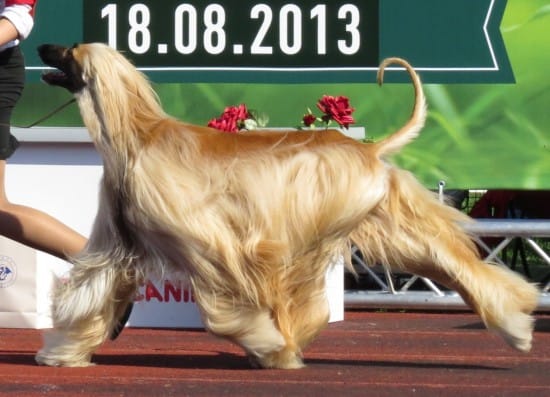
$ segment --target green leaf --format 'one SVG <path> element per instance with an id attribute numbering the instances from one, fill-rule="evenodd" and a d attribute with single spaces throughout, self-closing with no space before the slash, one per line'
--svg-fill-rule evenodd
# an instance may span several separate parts
<path id="1" fill-rule="evenodd" d="M 269 121 L 269 116 L 264 112 L 260 112 L 255 116 L 256 122 L 257 122 L 259 127 L 265 127 L 268 125 Z"/>

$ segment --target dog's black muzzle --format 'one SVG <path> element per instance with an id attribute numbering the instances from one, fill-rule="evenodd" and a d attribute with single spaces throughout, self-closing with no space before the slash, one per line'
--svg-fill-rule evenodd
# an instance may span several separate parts
<path id="1" fill-rule="evenodd" d="M 62 87 L 73 93 L 81 91 L 86 85 L 83 76 L 82 69 L 75 58 L 73 53 L 77 45 L 70 48 L 58 45 L 50 44 L 43 44 L 37 48 L 39 56 L 45 64 L 58 70 L 51 72 L 46 72 L 42 74 L 42 80 L 48 84 Z"/>

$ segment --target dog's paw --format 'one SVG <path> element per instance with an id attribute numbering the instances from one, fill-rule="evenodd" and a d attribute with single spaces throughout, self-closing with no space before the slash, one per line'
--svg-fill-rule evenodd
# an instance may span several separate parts
<path id="1" fill-rule="evenodd" d="M 532 346 L 532 334 L 534 327 L 534 319 L 530 316 L 524 313 L 516 313 L 514 314 L 509 314 L 501 325 L 501 327 L 497 330 L 509 345 L 518 350 L 526 353 L 530 351 Z"/>
<path id="2" fill-rule="evenodd" d="M 35 362 L 39 365 L 43 366 L 60 367 L 83 367 L 94 366 L 95 364 L 88 360 L 73 360 L 63 359 L 49 355 L 43 351 L 39 351 L 35 356 Z"/>
<path id="3" fill-rule="evenodd" d="M 284 348 L 283 350 L 269 353 L 260 357 L 252 355 L 249 355 L 249 361 L 252 367 L 257 369 L 264 368 L 291 369 L 300 369 L 305 367 L 301 355 L 293 351 Z"/>

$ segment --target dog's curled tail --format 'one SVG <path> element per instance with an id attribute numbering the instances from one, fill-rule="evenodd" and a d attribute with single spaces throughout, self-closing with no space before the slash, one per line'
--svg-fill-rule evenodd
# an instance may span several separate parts
<path id="1" fill-rule="evenodd" d="M 412 66 L 406 61 L 400 58 L 394 57 L 383 59 L 377 74 L 377 81 L 380 86 L 383 82 L 384 72 L 387 67 L 392 64 L 397 64 L 405 68 L 412 80 L 415 92 L 415 101 L 412 113 L 406 124 L 397 131 L 388 137 L 377 143 L 377 152 L 379 156 L 383 156 L 389 154 L 397 152 L 404 146 L 417 137 L 425 122 L 427 114 L 427 107 L 421 81 L 418 75 Z"/>

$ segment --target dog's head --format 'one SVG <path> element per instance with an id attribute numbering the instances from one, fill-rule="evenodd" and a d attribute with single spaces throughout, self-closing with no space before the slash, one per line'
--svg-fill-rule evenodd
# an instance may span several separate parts
<path id="1" fill-rule="evenodd" d="M 142 131 L 149 130 L 149 122 L 154 123 L 165 116 L 157 96 L 146 76 L 142 73 L 120 52 L 103 43 L 81 43 L 69 47 L 53 44 L 44 44 L 38 47 L 39 56 L 45 64 L 55 69 L 46 71 L 42 76 L 42 80 L 48 84 L 65 88 L 76 96 L 84 122 L 95 142 L 104 142 L 111 143 L 115 140 L 127 141 L 141 135 Z"/>
<path id="2" fill-rule="evenodd" d="M 73 93 L 81 91 L 87 85 L 81 64 L 79 61 L 79 46 L 75 44 L 74 46 L 70 48 L 51 44 L 45 44 L 38 47 L 38 52 L 40 57 L 45 64 L 56 69 L 55 71 L 42 73 L 42 80 L 48 84 L 63 87 Z"/>
<path id="3" fill-rule="evenodd" d="M 85 43 L 83 44 L 75 44 L 71 47 L 66 47 L 54 44 L 43 44 L 38 47 L 39 56 L 45 64 L 56 69 L 55 71 L 47 71 L 42 74 L 42 80 L 48 84 L 62 87 L 73 93 L 78 93 L 88 86 L 94 79 L 101 78 L 106 79 L 103 83 L 106 87 L 127 75 L 134 69 L 132 64 L 116 50 L 103 43 Z"/>

